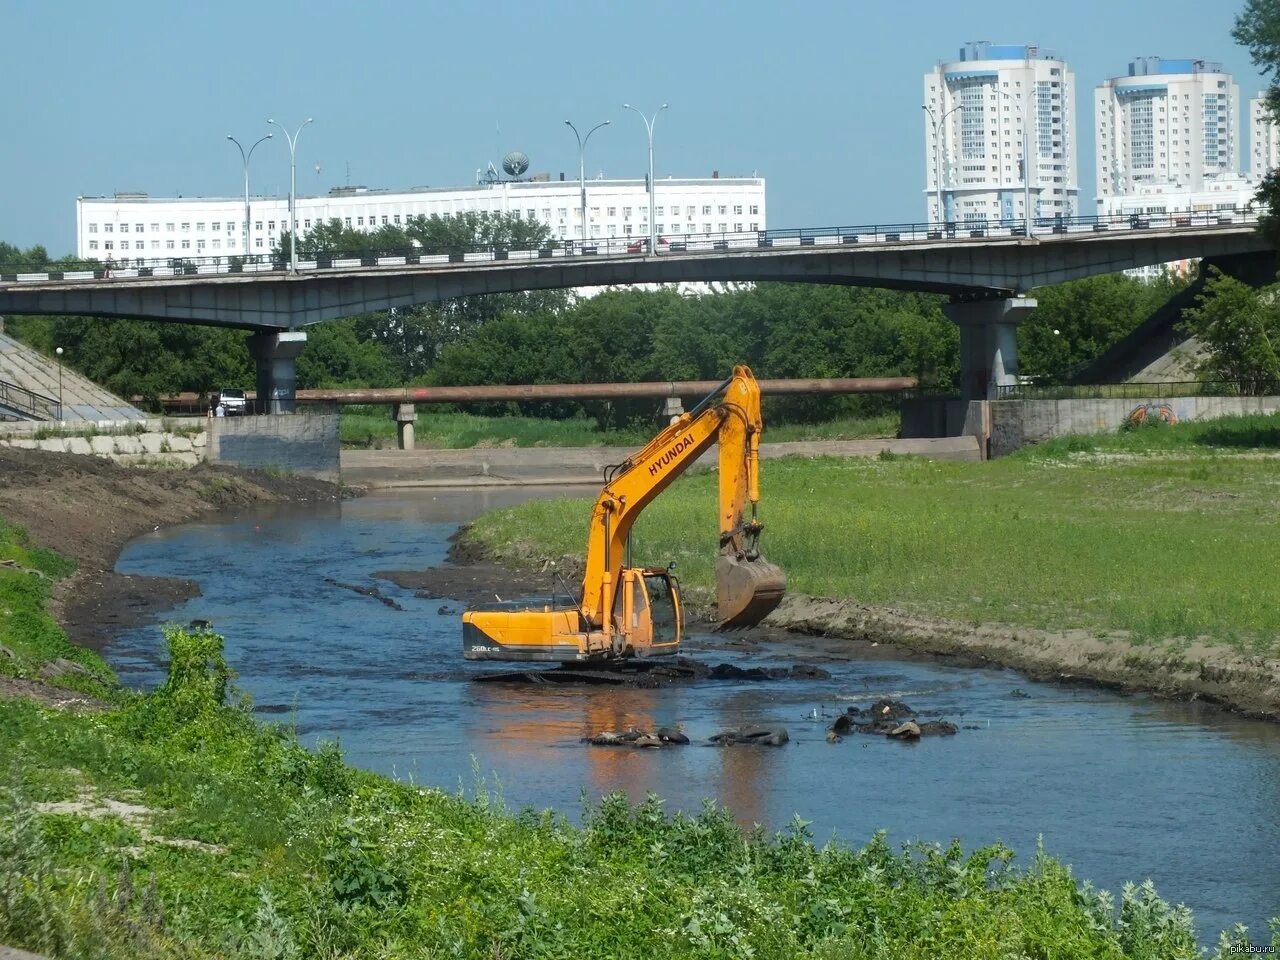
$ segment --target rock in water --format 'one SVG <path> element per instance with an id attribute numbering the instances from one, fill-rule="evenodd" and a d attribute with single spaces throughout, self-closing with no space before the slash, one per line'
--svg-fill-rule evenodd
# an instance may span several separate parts
<path id="1" fill-rule="evenodd" d="M 946 721 L 936 720 L 934 721 L 929 721 L 919 724 L 920 731 L 921 735 L 938 735 L 949 736 L 957 734 L 957 725 Z"/>
<path id="2" fill-rule="evenodd" d="M 654 735 L 663 742 L 675 744 L 689 744 L 689 738 L 678 729 L 667 727 L 659 727 Z"/>
<path id="3" fill-rule="evenodd" d="M 921 729 L 919 725 L 913 721 L 909 720 L 891 730 L 886 736 L 899 739 L 918 739 L 921 735 Z"/>
<path id="4" fill-rule="evenodd" d="M 836 735 L 843 735 L 849 733 L 853 728 L 854 724 L 852 718 L 847 714 L 837 716 L 832 726 L 830 732 Z"/>
<path id="5" fill-rule="evenodd" d="M 639 748 L 660 748 L 663 742 L 658 738 L 654 736 L 645 734 L 639 737 L 632 742 L 632 746 Z"/>

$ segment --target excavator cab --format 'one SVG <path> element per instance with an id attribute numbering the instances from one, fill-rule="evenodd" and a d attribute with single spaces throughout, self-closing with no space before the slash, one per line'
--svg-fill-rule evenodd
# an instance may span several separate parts
<path id="1" fill-rule="evenodd" d="M 614 614 L 614 646 L 618 655 L 643 657 L 677 653 L 681 641 L 683 618 L 678 583 L 667 568 L 625 568 L 621 571 L 622 587 L 615 593 Z"/>

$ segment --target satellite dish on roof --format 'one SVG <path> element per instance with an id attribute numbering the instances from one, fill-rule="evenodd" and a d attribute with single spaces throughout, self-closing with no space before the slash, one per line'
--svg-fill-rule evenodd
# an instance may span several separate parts
<path id="1" fill-rule="evenodd" d="M 504 171 L 511 176 L 517 177 L 526 172 L 529 166 L 529 159 L 525 153 L 517 150 L 509 152 L 504 158 L 502 165 Z"/>

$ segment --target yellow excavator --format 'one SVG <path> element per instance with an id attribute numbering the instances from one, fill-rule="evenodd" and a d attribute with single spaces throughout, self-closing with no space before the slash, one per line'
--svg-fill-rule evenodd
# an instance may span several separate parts
<path id="1" fill-rule="evenodd" d="M 641 512 L 713 444 L 719 443 L 719 507 L 720 549 L 715 566 L 717 615 L 723 627 L 744 627 L 759 623 L 781 600 L 785 590 L 785 573 L 759 554 L 759 444 L 763 428 L 759 387 L 749 368 L 739 364 L 728 379 L 689 412 L 677 417 L 642 449 L 608 470 L 591 516 L 581 598 L 500 601 L 473 608 L 463 613 L 463 656 L 469 660 L 535 661 L 554 662 L 607 661 L 678 653 L 685 616 L 673 567 L 631 567 L 628 535 Z"/>

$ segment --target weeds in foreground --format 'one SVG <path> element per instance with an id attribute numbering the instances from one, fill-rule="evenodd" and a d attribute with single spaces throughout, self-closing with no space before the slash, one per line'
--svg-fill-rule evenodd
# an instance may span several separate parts
<path id="1" fill-rule="evenodd" d="M 1012 852 L 999 845 L 966 852 L 958 845 L 911 844 L 895 851 L 880 834 L 862 848 L 815 844 L 807 823 L 797 819 L 777 835 L 743 833 L 727 812 L 708 804 L 698 815 L 667 815 L 656 796 L 636 806 L 615 795 L 588 809 L 580 829 L 549 812 L 511 814 L 482 790 L 472 797 L 399 783 L 346 766 L 335 745 L 309 753 L 286 730 L 259 727 L 232 688 L 219 637 L 171 629 L 169 679 L 151 695 L 134 697 L 110 714 L 93 717 L 51 713 L 17 701 L 0 701 L 0 771 L 10 772 L 0 805 L 0 940 L 60 957 L 185 958 L 409 957 L 756 958 L 1130 957 L 1157 960 L 1199 956 L 1188 912 L 1164 903 L 1149 884 L 1125 887 L 1118 901 L 1076 883 L 1069 870 L 1041 851 L 1025 870 L 1012 866 Z M 75 764 L 77 790 L 138 793 L 168 835 L 218 842 L 220 853 L 137 841 L 125 848 L 119 830 L 67 828 L 67 815 L 42 815 L 17 781 Z"/>

